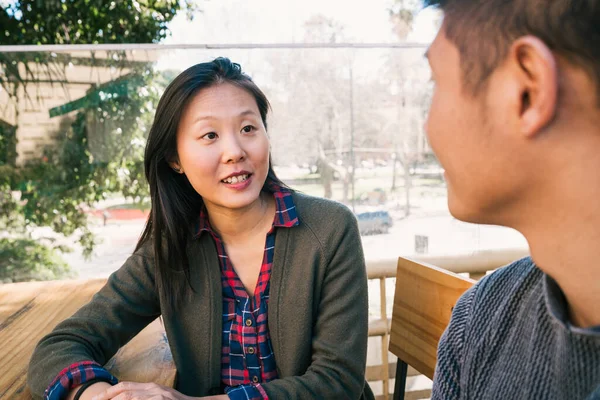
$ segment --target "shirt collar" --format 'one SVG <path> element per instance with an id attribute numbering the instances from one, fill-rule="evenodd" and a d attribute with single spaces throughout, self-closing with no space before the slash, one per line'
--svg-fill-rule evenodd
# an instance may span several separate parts
<path id="1" fill-rule="evenodd" d="M 276 210 L 272 226 L 277 227 L 290 228 L 299 225 L 299 220 L 292 193 L 289 189 L 280 186 L 274 183 L 267 183 L 267 191 L 272 194 L 275 200 Z M 200 212 L 196 231 L 196 236 L 199 236 L 203 232 L 215 233 L 210 224 L 206 207 L 204 205 Z"/>

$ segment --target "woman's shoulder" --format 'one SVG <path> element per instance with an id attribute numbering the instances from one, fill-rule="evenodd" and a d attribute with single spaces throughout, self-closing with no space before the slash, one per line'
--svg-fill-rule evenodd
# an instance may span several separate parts
<path id="1" fill-rule="evenodd" d="M 351 221 L 355 220 L 355 217 L 351 210 L 345 205 L 339 202 L 319 197 L 312 196 L 297 192 L 293 192 L 293 200 L 296 207 L 299 218 L 304 221 L 311 222 L 330 222 L 332 221 L 343 222 L 349 219 Z"/>
<path id="2" fill-rule="evenodd" d="M 153 244 L 151 239 L 145 239 L 147 240 L 139 241 L 137 244 L 135 249 L 132 253 L 132 255 L 147 258 L 154 258 L 153 248 Z"/>
<path id="3" fill-rule="evenodd" d="M 293 198 L 301 228 L 297 232 L 300 236 L 304 232 L 315 238 L 321 245 L 336 243 L 345 235 L 354 233 L 359 236 L 356 218 L 351 210 L 345 205 L 339 202 L 295 192 Z"/>

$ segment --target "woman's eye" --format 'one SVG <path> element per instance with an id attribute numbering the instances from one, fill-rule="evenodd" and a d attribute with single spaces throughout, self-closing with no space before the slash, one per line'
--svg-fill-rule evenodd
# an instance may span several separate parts
<path id="1" fill-rule="evenodd" d="M 217 134 L 214 132 L 210 132 L 201 137 L 204 139 L 213 140 L 217 138 Z"/>
<path id="2" fill-rule="evenodd" d="M 257 129 L 255 127 L 251 125 L 248 125 L 246 126 L 241 130 L 245 133 L 250 133 Z"/>

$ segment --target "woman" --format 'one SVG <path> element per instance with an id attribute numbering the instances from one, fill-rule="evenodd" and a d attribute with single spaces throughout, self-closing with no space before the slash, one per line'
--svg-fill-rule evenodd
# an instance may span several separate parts
<path id="1" fill-rule="evenodd" d="M 269 104 L 265 96 L 240 67 L 223 57 L 210 62 L 196 65 L 183 72 L 168 86 L 159 103 L 145 152 L 145 170 L 150 188 L 153 209 L 134 253 L 90 302 L 40 341 L 31 360 L 28 379 L 32 394 L 52 399 L 72 398 L 123 399 L 143 398 L 186 399 L 190 396 L 215 399 L 356 399 L 373 397 L 364 379 L 367 341 L 367 286 L 364 259 L 355 217 L 347 208 L 336 203 L 295 193 L 281 182 L 272 170 L 266 124 Z M 176 390 L 149 384 L 120 383 L 102 367 L 128 340 L 161 315 L 178 372 Z"/>

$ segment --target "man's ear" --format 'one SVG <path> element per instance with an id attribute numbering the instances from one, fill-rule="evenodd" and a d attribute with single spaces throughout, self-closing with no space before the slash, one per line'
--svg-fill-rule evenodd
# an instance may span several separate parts
<path id="1" fill-rule="evenodd" d="M 539 38 L 532 36 L 525 36 L 518 39 L 512 44 L 508 57 L 508 61 L 514 64 L 521 91 L 519 123 L 521 133 L 532 138 L 554 120 L 557 108 L 559 84 L 558 79 L 558 67 L 554 55 L 548 46 Z"/>

